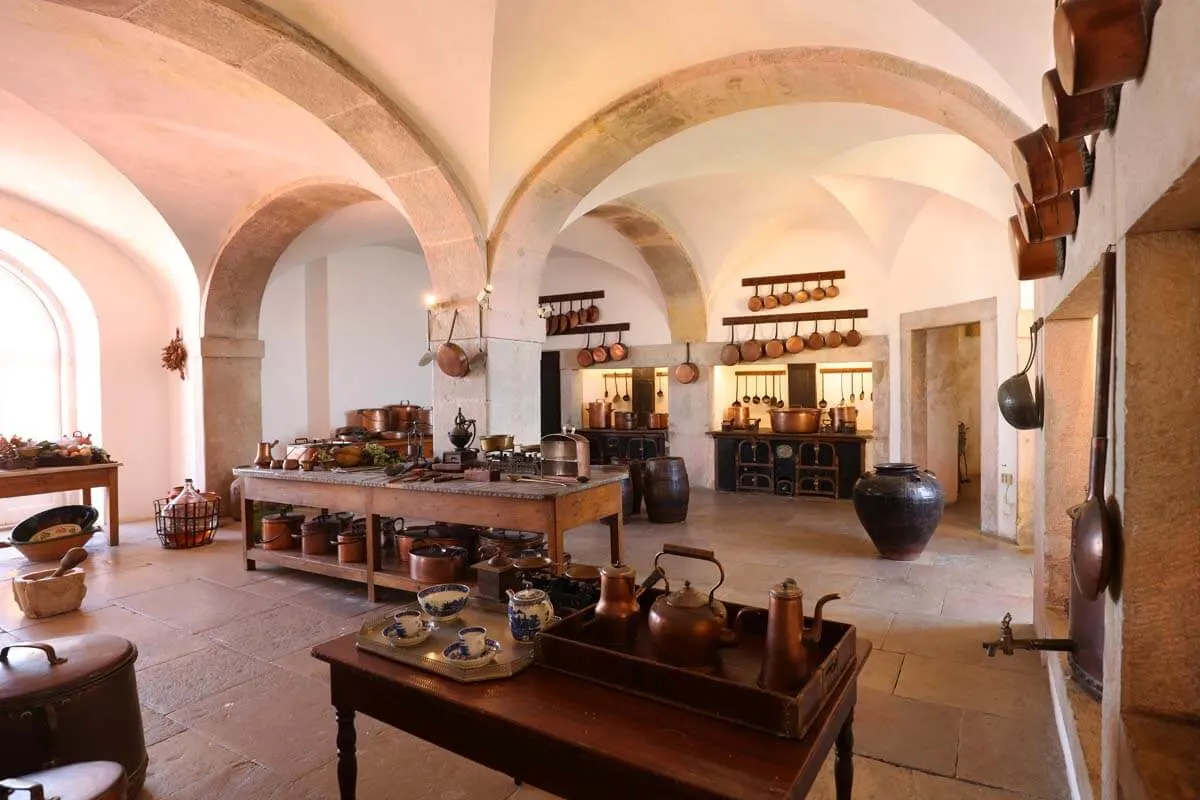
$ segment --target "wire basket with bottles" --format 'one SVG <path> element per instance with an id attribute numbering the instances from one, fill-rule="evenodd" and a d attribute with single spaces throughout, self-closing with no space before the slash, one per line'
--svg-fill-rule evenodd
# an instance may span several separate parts
<path id="1" fill-rule="evenodd" d="M 203 546 L 212 543 L 219 525 L 220 509 L 220 499 L 219 494 L 195 490 L 191 479 L 187 479 L 184 487 L 177 487 L 168 498 L 154 500 L 156 532 L 165 549 L 185 549 Z"/>

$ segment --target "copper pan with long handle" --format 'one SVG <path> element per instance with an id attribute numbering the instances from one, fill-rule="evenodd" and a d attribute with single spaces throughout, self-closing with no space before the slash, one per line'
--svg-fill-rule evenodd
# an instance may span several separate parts
<path id="1" fill-rule="evenodd" d="M 1084 502 L 1068 511 L 1072 521 L 1072 544 L 1071 551 L 1074 583 L 1085 599 L 1094 600 L 1105 590 L 1112 578 L 1115 546 L 1120 533 L 1118 523 L 1105 503 L 1105 486 L 1108 451 L 1108 431 L 1116 290 L 1116 255 L 1110 251 L 1103 254 L 1100 265 L 1102 282 L 1097 352 L 1093 437 L 1088 494 Z"/>

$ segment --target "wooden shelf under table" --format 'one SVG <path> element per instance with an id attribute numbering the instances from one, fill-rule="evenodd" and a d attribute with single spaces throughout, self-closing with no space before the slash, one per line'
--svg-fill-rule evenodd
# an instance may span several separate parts
<path id="1" fill-rule="evenodd" d="M 246 558 L 261 563 L 267 563 L 307 572 L 368 584 L 368 567 L 365 562 L 353 563 L 340 563 L 336 554 L 316 555 L 306 555 L 295 549 L 281 550 L 269 550 L 257 545 L 248 549 Z M 411 578 L 406 571 L 402 571 L 394 557 L 387 557 L 383 565 L 375 568 L 373 572 L 373 585 L 416 593 L 422 589 L 436 584 L 417 581 Z M 462 583 L 473 586 L 476 581 L 465 578 Z"/>

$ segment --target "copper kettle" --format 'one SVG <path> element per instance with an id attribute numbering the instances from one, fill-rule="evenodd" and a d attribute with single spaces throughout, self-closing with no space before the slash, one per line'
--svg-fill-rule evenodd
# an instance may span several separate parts
<path id="1" fill-rule="evenodd" d="M 818 600 L 813 611 L 813 624 L 809 628 L 804 627 L 803 594 L 794 578 L 788 578 L 770 588 L 765 650 L 758 678 L 758 685 L 768 690 L 792 694 L 810 678 L 810 663 L 805 645 L 815 646 L 821 639 L 823 605 L 831 600 L 840 599 L 840 595 L 836 593 L 825 595 Z M 761 609 L 744 609 L 738 616 L 738 628 L 746 613 L 762 613 Z"/>
<path id="2" fill-rule="evenodd" d="M 659 561 L 665 554 L 710 561 L 715 564 L 720 572 L 720 579 L 706 595 L 692 587 L 688 580 L 678 592 L 672 592 L 664 573 L 663 578 L 666 583 L 666 593 L 656 599 L 649 612 L 649 627 L 652 649 L 657 660 L 677 666 L 691 668 L 705 668 L 715 666 L 719 646 L 737 643 L 733 631 L 727 628 L 727 612 L 723 604 L 714 599 L 715 592 L 725 580 L 723 568 L 711 551 L 683 546 L 666 544 L 655 558 L 654 569 L 660 573 Z"/>

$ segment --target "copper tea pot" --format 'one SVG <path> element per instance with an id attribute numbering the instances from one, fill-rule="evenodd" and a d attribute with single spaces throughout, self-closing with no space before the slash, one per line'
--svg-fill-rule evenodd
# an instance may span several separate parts
<path id="1" fill-rule="evenodd" d="M 601 640 L 607 645 L 616 646 L 628 644 L 632 640 L 639 612 L 638 596 L 663 577 L 662 572 L 656 568 L 640 586 L 636 586 L 636 572 L 633 567 L 618 562 L 600 567 L 600 598 L 594 613 L 594 625 Z"/>
<path id="2" fill-rule="evenodd" d="M 758 678 L 758 686 L 771 691 L 794 693 L 810 678 L 810 664 L 805 645 L 815 646 L 821 639 L 823 604 L 841 597 L 836 593 L 825 595 L 818 600 L 813 611 L 813 625 L 804 627 L 803 594 L 794 578 L 788 578 L 770 588 L 765 649 Z M 745 614 L 762 614 L 761 609 L 748 608 L 739 613 L 737 623 L 739 629 Z"/>
<path id="3" fill-rule="evenodd" d="M 736 643 L 735 633 L 727 627 L 727 612 L 724 605 L 715 599 L 715 592 L 723 583 L 725 575 L 720 562 L 716 560 L 712 551 L 677 545 L 665 544 L 662 551 L 655 557 L 654 570 L 661 573 L 659 561 L 665 554 L 709 561 L 716 565 L 721 577 L 707 594 L 697 591 L 687 580 L 681 590 L 672 593 L 664 572 L 662 576 L 666 584 L 666 593 L 656 599 L 649 612 L 649 627 L 652 649 L 658 660 L 676 666 L 690 668 L 707 668 L 716 666 L 717 650 L 721 645 L 731 645 Z"/>

